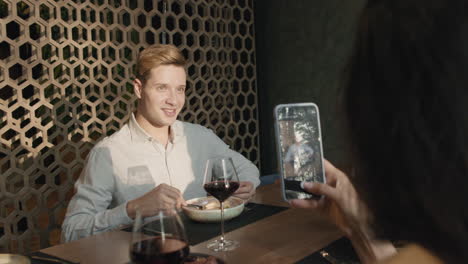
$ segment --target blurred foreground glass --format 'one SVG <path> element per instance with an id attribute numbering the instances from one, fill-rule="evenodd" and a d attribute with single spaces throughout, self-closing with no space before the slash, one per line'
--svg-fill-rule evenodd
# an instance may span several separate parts
<path id="1" fill-rule="evenodd" d="M 159 212 L 156 216 L 144 218 L 137 212 L 132 231 L 132 239 L 130 247 L 130 258 L 132 263 L 139 264 L 173 264 L 184 263 L 184 261 L 189 254 L 189 247 L 188 242 L 182 221 L 176 209 L 166 209 Z"/>
<path id="2" fill-rule="evenodd" d="M 224 238 L 224 201 L 232 195 L 239 187 L 239 181 L 238 176 L 231 158 L 220 157 L 207 160 L 204 179 L 204 188 L 209 194 L 218 199 L 221 205 L 221 235 L 219 239 L 208 244 L 208 248 L 215 251 L 231 251 L 239 246 L 239 242 L 232 240 L 228 240 Z"/>

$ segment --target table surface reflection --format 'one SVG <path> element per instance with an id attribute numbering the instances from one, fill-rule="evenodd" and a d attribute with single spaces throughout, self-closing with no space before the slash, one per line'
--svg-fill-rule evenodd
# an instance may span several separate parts
<path id="1" fill-rule="evenodd" d="M 191 252 L 204 253 L 214 255 L 223 259 L 228 263 L 294 263 L 322 248 L 342 236 L 340 231 L 322 217 L 310 210 L 291 208 L 225 234 L 228 238 L 238 240 L 242 246 L 231 252 L 213 252 L 205 248 L 209 240 L 190 247 Z M 41 250 L 42 252 L 72 261 L 84 264 L 105 263 L 129 263 L 129 244 L 131 233 L 122 231 L 110 231 L 79 240 L 55 246 Z M 269 184 L 258 188 L 252 202 L 280 206 L 289 206 L 286 202 L 281 200 L 280 188 L 279 184 Z"/>

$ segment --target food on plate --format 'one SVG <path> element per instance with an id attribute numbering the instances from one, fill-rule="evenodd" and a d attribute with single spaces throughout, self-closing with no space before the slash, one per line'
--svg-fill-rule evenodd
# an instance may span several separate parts
<path id="1" fill-rule="evenodd" d="M 198 198 L 194 198 L 186 201 L 188 206 L 183 206 L 182 209 L 187 217 L 195 221 L 209 223 L 212 222 L 218 222 L 221 220 L 220 205 L 218 201 L 213 197 L 202 197 Z M 244 208 L 244 201 L 240 198 L 235 197 L 231 197 L 223 203 L 225 207 L 224 214 L 224 218 L 226 221 L 236 217 L 241 214 Z"/>
<path id="2" fill-rule="evenodd" d="M 202 207 L 191 207 L 201 210 L 215 210 L 220 209 L 220 204 L 218 200 L 214 198 L 210 197 L 207 197 L 209 198 L 199 200 L 193 203 L 193 204 L 201 206 Z M 230 208 L 232 207 L 232 203 L 229 199 L 224 202 L 224 207 L 225 209 Z"/>
<path id="3" fill-rule="evenodd" d="M 204 206 L 204 209 L 220 209 L 220 204 L 218 200 L 216 199 L 209 199 L 208 203 Z M 231 202 L 228 200 L 227 199 L 224 203 L 224 208 L 226 209 L 231 207 Z"/>

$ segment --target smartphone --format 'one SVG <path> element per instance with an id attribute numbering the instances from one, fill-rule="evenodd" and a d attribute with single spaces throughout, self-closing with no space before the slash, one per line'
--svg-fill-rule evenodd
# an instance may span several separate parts
<path id="1" fill-rule="evenodd" d="M 276 141 L 279 165 L 279 173 L 281 177 L 283 199 L 287 201 L 294 199 L 314 199 L 319 198 L 321 196 L 306 192 L 302 188 L 302 182 L 316 182 L 325 183 L 326 179 L 324 173 L 322 140 L 320 124 L 319 110 L 316 104 L 312 103 L 294 103 L 292 104 L 281 104 L 276 106 L 274 110 L 275 128 Z"/>

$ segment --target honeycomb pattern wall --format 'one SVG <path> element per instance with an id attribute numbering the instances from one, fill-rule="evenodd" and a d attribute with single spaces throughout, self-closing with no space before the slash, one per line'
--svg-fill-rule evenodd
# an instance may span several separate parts
<path id="1" fill-rule="evenodd" d="M 80 173 L 88 153 L 96 142 L 118 130 L 127 120 L 135 104 L 132 83 L 134 62 L 139 51 L 152 43 L 171 43 L 181 48 L 190 63 L 187 70 L 189 75 L 186 106 L 181 115 L 182 120 L 201 124 L 211 128 L 233 148 L 243 154 L 258 165 L 259 156 L 253 13 L 252 0 L 73 0 L 66 1 L 55 0 L 0 0 L 0 251 L 27 252 L 59 243 L 60 228 L 68 202 L 73 194 L 73 185 Z"/>

